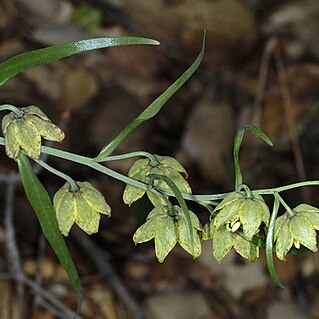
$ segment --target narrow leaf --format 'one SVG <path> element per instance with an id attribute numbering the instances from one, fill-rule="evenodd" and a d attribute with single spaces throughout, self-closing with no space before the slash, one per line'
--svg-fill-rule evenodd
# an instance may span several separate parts
<path id="1" fill-rule="evenodd" d="M 205 35 L 200 53 L 194 62 L 173 84 L 157 98 L 141 113 L 110 142 L 104 147 L 95 159 L 97 162 L 104 161 L 117 147 L 133 130 L 144 122 L 155 116 L 161 109 L 165 104 L 184 84 L 192 75 L 196 71 L 200 64 L 202 60 L 204 54 L 205 44 Z"/>
<path id="2" fill-rule="evenodd" d="M 268 270 L 271 277 L 274 281 L 279 287 L 284 288 L 284 286 L 281 282 L 277 274 L 274 263 L 273 258 L 273 251 L 274 233 L 275 223 L 279 207 L 279 200 L 278 195 L 277 197 L 275 192 L 274 197 L 274 202 L 273 211 L 271 215 L 269 226 L 266 238 L 266 261 Z"/>
<path id="3" fill-rule="evenodd" d="M 235 171 L 235 188 L 237 189 L 238 186 L 242 184 L 242 175 L 240 166 L 239 155 L 240 148 L 243 140 L 244 134 L 247 130 L 251 131 L 252 132 L 259 137 L 268 144 L 268 145 L 273 146 L 272 142 L 269 138 L 262 130 L 257 127 L 253 125 L 248 124 L 238 129 L 235 138 L 233 152 Z"/>
<path id="4" fill-rule="evenodd" d="M 53 205 L 47 192 L 35 174 L 27 158 L 24 154 L 20 153 L 18 160 L 18 166 L 21 179 L 27 198 L 35 212 L 40 223 L 43 232 L 68 275 L 70 281 L 75 289 L 77 296 L 77 308 L 79 312 L 83 297 L 83 292 L 79 276 L 64 240 L 58 226 Z"/>
<path id="5" fill-rule="evenodd" d="M 195 256 L 195 250 L 194 233 L 191 217 L 188 208 L 184 199 L 179 189 L 173 181 L 169 178 L 163 175 L 151 174 L 150 177 L 151 177 L 151 181 L 155 179 L 160 179 L 164 181 L 169 187 L 174 194 L 185 216 L 187 222 L 189 233 L 191 245 L 191 248 Z"/>
<path id="6" fill-rule="evenodd" d="M 74 55 L 79 53 L 96 49 L 119 46 L 134 45 L 142 44 L 147 45 L 159 45 L 158 41 L 150 39 L 138 37 L 111 37 L 109 38 L 99 38 L 77 41 L 52 46 L 45 48 L 23 53 L 11 58 L 0 64 L 0 85 L 1 85 L 18 74 L 28 69 L 37 67 L 38 66 L 50 63 L 57 60 Z"/>

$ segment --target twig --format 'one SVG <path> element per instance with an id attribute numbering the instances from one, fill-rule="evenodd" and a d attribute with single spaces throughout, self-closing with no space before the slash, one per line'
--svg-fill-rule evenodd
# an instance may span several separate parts
<path id="1" fill-rule="evenodd" d="M 304 181 L 308 179 L 307 178 L 300 143 L 298 137 L 298 133 L 296 128 L 296 124 L 292 113 L 293 111 L 293 104 L 289 90 L 287 76 L 282 57 L 281 50 L 278 45 L 275 51 L 275 61 L 277 69 L 278 75 L 279 84 L 282 96 L 286 119 L 290 137 L 291 138 L 292 146 L 295 162 L 297 173 L 300 181 Z M 310 195 L 308 189 L 303 187 L 302 192 L 305 201 L 310 203 Z"/>
<path id="2" fill-rule="evenodd" d="M 109 261 L 109 257 L 107 253 L 103 250 L 98 247 L 91 239 L 84 235 L 81 231 L 76 229 L 73 233 L 75 239 L 82 247 L 95 264 L 99 270 L 101 275 L 105 277 L 108 281 L 117 297 L 121 300 L 130 314 L 133 319 L 148 319 L 128 291 L 117 274 L 113 267 Z"/>
<path id="3" fill-rule="evenodd" d="M 7 179 L 7 187 L 5 203 L 5 216 L 4 220 L 6 232 L 6 246 L 9 260 L 12 265 L 13 272 L 18 276 L 24 275 L 23 268 L 21 262 L 21 257 L 17 245 L 15 235 L 14 225 L 13 221 L 14 201 L 14 193 L 16 186 L 16 174 L 12 172 L 8 174 Z M 17 285 L 18 303 L 17 318 L 23 318 L 24 292 L 24 286 L 23 282 L 19 281 Z"/>
<path id="4" fill-rule="evenodd" d="M 63 313 L 63 317 L 64 319 L 68 318 L 72 319 L 76 318 L 77 319 L 82 319 L 84 318 L 77 314 L 67 307 L 61 302 L 51 293 L 50 292 L 39 285 L 34 281 L 24 275 L 15 275 L 3 273 L 0 273 L 0 280 L 13 280 L 19 282 L 21 282 L 27 286 L 30 287 L 34 294 L 43 298 L 52 304 L 59 312 Z"/>
<path id="5" fill-rule="evenodd" d="M 42 279 L 42 266 L 43 258 L 45 250 L 46 244 L 46 240 L 44 234 L 41 232 L 39 236 L 38 253 L 37 259 L 36 262 L 36 269 L 35 282 L 39 285 L 41 285 Z M 39 296 L 35 296 L 32 306 L 31 313 L 31 315 L 32 319 L 37 310 L 37 305 L 40 304 L 40 300 Z"/>

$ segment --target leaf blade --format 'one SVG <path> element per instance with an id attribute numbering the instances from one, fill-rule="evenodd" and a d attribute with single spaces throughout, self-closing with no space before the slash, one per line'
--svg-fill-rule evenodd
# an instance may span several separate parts
<path id="1" fill-rule="evenodd" d="M 266 262 L 269 273 L 271 277 L 274 281 L 279 287 L 284 288 L 284 286 L 281 282 L 276 271 L 273 258 L 273 252 L 274 232 L 276 219 L 279 207 L 279 200 L 275 193 L 274 195 L 274 202 L 273 211 L 271 215 L 269 226 L 266 238 Z"/>
<path id="2" fill-rule="evenodd" d="M 146 45 L 159 45 L 159 42 L 155 40 L 139 37 L 111 37 L 107 38 L 99 38 L 84 40 L 69 42 L 64 44 L 60 44 L 44 48 L 20 54 L 0 63 L 0 85 L 3 85 L 7 81 L 16 75 L 28 69 L 53 62 L 79 53 L 96 49 L 119 46 L 145 44 Z"/>
<path id="3" fill-rule="evenodd" d="M 134 129 L 149 119 L 155 116 L 161 109 L 165 104 L 185 83 L 193 74 L 199 66 L 202 60 L 204 54 L 205 46 L 205 36 L 204 36 L 201 50 L 195 61 L 193 63 L 174 83 L 159 96 L 141 113 L 119 133 L 112 141 L 105 145 L 97 156 L 96 155 L 95 161 L 99 162 L 105 160 L 117 147 Z"/>
<path id="4" fill-rule="evenodd" d="M 21 152 L 17 160 L 19 172 L 24 189 L 29 202 L 34 210 L 36 214 L 44 234 L 61 263 L 68 275 L 69 279 L 75 290 L 77 297 L 77 309 L 79 312 L 83 297 L 83 292 L 79 276 L 64 240 L 58 226 L 53 206 L 50 198 L 47 192 L 35 174 L 30 164 L 28 158 L 23 154 Z"/>

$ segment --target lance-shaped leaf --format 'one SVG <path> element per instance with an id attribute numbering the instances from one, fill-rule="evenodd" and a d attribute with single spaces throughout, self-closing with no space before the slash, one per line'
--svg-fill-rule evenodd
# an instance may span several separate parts
<path id="1" fill-rule="evenodd" d="M 273 246 L 274 240 L 275 224 L 278 211 L 279 207 L 279 199 L 276 193 L 275 192 L 274 205 L 269 224 L 269 226 L 266 238 L 266 261 L 268 270 L 271 277 L 277 285 L 281 287 L 281 288 L 285 288 L 284 287 L 279 278 L 276 271 L 273 259 Z"/>
<path id="2" fill-rule="evenodd" d="M 36 176 L 26 156 L 21 152 L 17 161 L 21 179 L 27 198 L 35 212 L 44 234 L 68 275 L 70 281 L 75 289 L 77 296 L 78 311 L 79 311 L 83 297 L 83 293 L 81 283 L 76 269 L 67 247 L 58 226 L 53 205 L 47 192 Z"/>
<path id="3" fill-rule="evenodd" d="M 205 42 L 205 37 L 204 35 L 203 44 L 201 50 L 198 56 L 194 62 L 173 84 L 157 98 L 141 113 L 129 124 L 110 142 L 104 147 L 95 159 L 97 162 L 102 161 L 106 159 L 117 147 L 134 129 L 146 121 L 150 119 L 156 115 L 170 98 L 177 92 L 198 68 L 202 60 L 204 54 Z"/>
<path id="4" fill-rule="evenodd" d="M 96 49 L 120 46 L 144 44 L 145 45 L 159 45 L 158 41 L 150 39 L 138 37 L 110 37 L 106 38 L 99 38 L 77 41 L 56 45 L 49 47 L 20 54 L 5 61 L 0 64 L 0 85 L 1 85 L 18 74 L 28 69 L 53 62 L 79 53 Z"/>
<path id="5" fill-rule="evenodd" d="M 268 145 L 273 146 L 272 142 L 269 138 L 262 130 L 257 127 L 253 125 L 246 125 L 237 130 L 235 138 L 233 150 L 233 154 L 235 171 L 235 188 L 237 189 L 238 186 L 242 184 L 242 175 L 240 166 L 239 155 L 240 148 L 243 140 L 244 134 L 247 130 L 251 131 L 252 132 L 257 136 L 259 137 L 268 144 Z"/>

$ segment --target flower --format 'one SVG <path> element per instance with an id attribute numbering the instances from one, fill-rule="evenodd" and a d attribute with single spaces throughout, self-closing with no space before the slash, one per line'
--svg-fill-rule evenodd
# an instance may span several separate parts
<path id="1" fill-rule="evenodd" d="M 268 207 L 260 195 L 254 195 L 248 196 L 239 192 L 233 192 L 226 196 L 220 204 L 215 208 L 214 212 L 219 212 L 214 219 L 214 227 L 217 231 L 221 228 L 226 226 L 230 227 L 233 233 L 241 227 L 242 227 L 244 235 L 249 241 L 256 234 L 259 232 L 259 228 L 262 222 L 267 226 L 269 223 L 269 219 L 270 215 Z"/>
<path id="2" fill-rule="evenodd" d="M 111 208 L 106 202 L 102 194 L 97 190 L 88 182 L 77 182 L 78 189 L 75 191 L 70 191 L 70 185 L 67 183 L 57 191 L 54 197 L 53 202 L 55 208 L 58 225 L 61 232 L 64 236 L 67 236 L 73 224 L 75 223 L 84 231 L 89 234 L 92 234 L 98 232 L 100 218 L 100 214 L 111 215 Z"/>
<path id="3" fill-rule="evenodd" d="M 171 157 L 165 156 L 154 155 L 158 163 L 156 165 L 152 164 L 149 159 L 140 159 L 135 162 L 130 169 L 128 175 L 129 177 L 148 184 L 150 181 L 149 175 L 154 174 L 163 175 L 169 178 L 174 182 L 181 192 L 191 194 L 191 187 L 183 176 L 182 174 L 187 175 L 185 170 L 182 166 L 178 161 Z M 127 185 L 124 191 L 123 195 L 123 199 L 126 204 L 130 205 L 134 202 L 141 198 L 146 192 L 148 197 L 154 206 L 159 205 L 165 205 L 165 200 L 157 196 L 150 191 L 146 191 L 140 188 L 129 185 Z M 162 180 L 154 180 L 154 187 L 159 189 L 170 190 L 169 186 Z"/>
<path id="4" fill-rule="evenodd" d="M 195 258 L 199 256 L 201 252 L 201 243 L 198 231 L 199 233 L 202 229 L 201 225 L 197 217 L 193 212 L 189 211 L 190 221 L 191 219 L 191 225 L 189 225 L 186 217 L 182 209 L 178 206 L 173 206 L 171 212 L 167 205 L 158 205 L 150 212 L 144 224 L 138 228 L 133 237 L 135 244 L 146 242 L 152 239 L 155 241 L 155 252 L 159 262 L 163 262 L 169 252 L 173 249 L 177 242 L 179 243 L 181 247 Z"/>
<path id="5" fill-rule="evenodd" d="M 22 117 L 18 117 L 12 112 L 4 116 L 2 122 L 2 129 L 4 136 L 5 150 L 7 155 L 11 158 L 16 159 L 19 154 L 21 148 L 31 157 L 35 159 L 39 158 L 41 151 L 41 137 L 47 140 L 61 142 L 64 138 L 64 134 L 62 130 L 52 123 L 46 115 L 36 106 L 29 106 L 20 109 L 23 113 Z"/>
<path id="6" fill-rule="evenodd" d="M 299 250 L 301 244 L 302 245 L 314 252 L 318 251 L 316 239 L 316 230 L 319 230 L 319 209 L 315 207 L 305 204 L 300 204 L 292 210 L 292 214 L 287 212 L 283 215 L 277 218 L 275 225 L 274 239 L 276 244 L 275 248 L 276 254 L 279 259 L 284 260 L 289 251 L 293 245 Z"/>
<path id="7" fill-rule="evenodd" d="M 244 238 L 240 235 L 236 233 L 236 226 L 235 229 L 229 225 L 223 225 L 218 229 L 214 226 L 214 222 L 213 220 L 203 226 L 203 233 L 202 240 L 212 240 L 212 248 L 213 255 L 217 262 L 221 262 L 224 257 L 229 253 L 232 248 L 234 248 L 236 252 L 246 259 L 253 262 L 257 260 L 259 256 L 259 247 L 255 245 L 248 240 Z"/>

